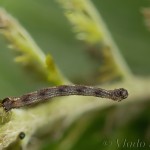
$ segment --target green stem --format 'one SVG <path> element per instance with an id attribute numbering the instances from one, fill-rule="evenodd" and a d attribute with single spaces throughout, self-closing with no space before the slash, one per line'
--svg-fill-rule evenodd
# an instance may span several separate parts
<path id="1" fill-rule="evenodd" d="M 128 77 L 132 76 L 131 70 L 129 68 L 126 62 L 122 56 L 119 51 L 119 49 L 113 40 L 113 39 L 110 32 L 109 32 L 105 23 L 103 20 L 102 16 L 101 15 L 95 8 L 93 4 L 90 0 L 83 1 L 84 4 L 87 12 L 88 12 L 93 20 L 97 25 L 98 28 L 100 32 L 103 32 L 103 42 L 107 45 L 111 47 L 110 56 L 114 56 L 109 58 L 110 59 L 112 59 L 114 63 L 114 64 L 119 71 L 120 69 L 120 73 L 126 78 L 130 78 Z M 112 65 L 113 65 L 113 64 L 109 64 Z"/>
<path id="2" fill-rule="evenodd" d="M 11 44 L 11 48 L 15 49 L 17 54 L 18 54 L 15 59 L 15 61 L 20 63 L 24 65 L 24 66 L 28 66 L 33 68 L 32 70 L 36 71 L 36 73 L 40 73 L 40 77 L 42 75 L 43 78 L 47 80 L 51 83 L 55 85 L 64 84 L 69 82 L 65 79 L 55 63 L 51 55 L 46 56 L 43 52 L 38 46 L 25 29 L 10 15 L 4 10 L 1 7 L 0 9 L 0 31 Z"/>
<path id="3" fill-rule="evenodd" d="M 126 62 L 123 58 L 119 51 L 119 50 L 106 26 L 100 14 L 96 9 L 90 0 L 59 0 L 60 4 L 64 8 L 66 16 L 73 26 L 74 31 L 77 33 L 77 37 L 89 46 L 90 50 L 94 53 L 96 52 L 96 59 L 98 56 L 98 62 L 102 61 L 103 65 L 99 68 L 98 77 L 100 82 L 103 81 L 107 81 L 120 77 L 126 79 L 132 78 L 132 74 Z M 96 50 L 95 52 L 93 51 Z"/>

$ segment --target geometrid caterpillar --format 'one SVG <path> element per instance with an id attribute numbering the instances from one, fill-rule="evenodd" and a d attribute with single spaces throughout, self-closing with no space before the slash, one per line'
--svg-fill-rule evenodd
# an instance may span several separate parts
<path id="1" fill-rule="evenodd" d="M 48 100 L 54 97 L 63 96 L 76 95 L 89 96 L 93 96 L 97 97 L 106 98 L 116 101 L 120 101 L 128 97 L 128 92 L 127 90 L 122 88 L 111 90 L 107 90 L 95 87 L 80 85 L 62 85 L 58 86 L 50 87 L 42 89 L 29 93 L 23 95 L 19 97 L 8 97 L 3 99 L 2 104 L 1 104 L 5 111 L 7 112 L 14 108 L 18 108 L 29 105 Z"/>

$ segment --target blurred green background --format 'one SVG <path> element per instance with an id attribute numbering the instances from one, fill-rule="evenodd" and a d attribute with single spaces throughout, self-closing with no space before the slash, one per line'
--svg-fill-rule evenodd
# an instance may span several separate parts
<path id="1" fill-rule="evenodd" d="M 27 1 L 19 0 L 0 0 L 0 5 L 10 12 L 13 16 L 17 18 L 19 21 L 27 30 L 46 54 L 51 53 L 55 61 L 66 77 L 67 76 L 70 80 L 75 82 L 76 78 L 84 77 L 94 69 L 97 64 L 91 60 L 84 50 L 85 47 L 83 43 L 77 40 L 71 29 L 71 26 L 63 14 L 63 11 L 55 0 L 47 1 L 49 0 L 31 0 L 33 1 L 25 0 Z M 135 74 L 142 75 L 148 75 L 150 71 L 148 67 L 150 63 L 149 54 L 149 49 L 150 45 L 149 38 L 149 32 L 146 27 L 144 23 L 144 18 L 140 10 L 144 7 L 148 7 L 150 2 L 147 0 L 122 1 L 116 0 L 112 1 L 102 0 L 92 0 L 96 7 L 101 13 L 106 24 L 114 39 L 130 67 Z M 4 88 L 5 89 L 1 96 L 4 96 L 10 94 L 16 94 L 19 92 L 24 92 L 26 87 L 30 90 L 35 89 L 39 83 L 31 81 L 30 77 L 21 70 L 19 65 L 16 65 L 13 61 L 13 56 L 11 52 L 6 46 L 7 44 L 1 35 L 0 45 L 1 47 L 0 56 L 1 54 L 0 65 L 1 70 L 0 79 L 0 89 L 2 92 Z M 31 89 L 27 86 L 30 84 Z M 15 90 L 19 90 L 16 93 Z"/>
<path id="2" fill-rule="evenodd" d="M 92 72 L 99 65 L 87 55 L 84 44 L 76 39 L 74 34 L 68 21 L 64 16 L 63 11 L 55 0 L 0 0 L 0 6 L 3 7 L 15 17 L 19 20 L 19 22 L 23 25 L 46 54 L 51 53 L 56 63 L 65 76 L 75 83 L 79 78 L 83 78 Z M 109 0 L 92 0 L 95 6 L 101 14 L 106 24 L 121 52 L 134 74 L 141 76 L 149 76 L 150 72 L 149 66 L 150 64 L 150 32 L 144 22 L 144 17 L 141 11 L 143 7 L 150 7 L 150 1 L 146 0 L 128 0 L 124 1 L 116 0 L 111 1 Z M 14 57 L 13 51 L 6 47 L 8 43 L 1 35 L 0 37 L 0 88 L 1 98 L 11 95 L 12 96 L 16 96 L 36 89 L 42 87 L 47 86 L 49 84 L 34 77 L 34 75 L 23 70 L 21 66 L 13 61 Z M 101 114 L 92 116 L 88 115 L 88 117 L 94 118 L 93 124 L 88 126 L 86 131 L 77 143 L 73 149 L 75 150 L 80 149 L 113 149 L 111 141 L 103 141 L 105 144 L 101 146 L 103 137 L 99 136 L 104 131 L 97 131 L 102 127 L 100 127 L 105 119 L 106 111 L 103 114 L 101 110 Z M 149 120 L 143 118 L 143 121 L 139 120 L 135 123 L 130 122 L 130 130 L 124 127 L 124 133 L 117 131 L 118 137 L 121 137 L 121 133 L 125 136 L 126 133 L 130 137 L 128 132 L 132 131 L 133 136 L 139 137 L 139 133 L 136 132 L 144 125 L 149 126 Z M 48 142 L 51 143 L 50 148 L 55 150 L 55 142 Z M 114 112 L 114 108 L 107 112 Z M 133 130 L 136 126 L 137 128 L 134 134 Z M 127 147 L 123 148 L 117 147 L 119 149 L 127 149 Z M 44 149 L 50 149 L 46 145 Z M 99 121 L 99 117 L 104 118 Z M 129 149 L 137 149 L 133 147 Z M 146 116 L 146 113 L 141 115 Z M 149 111 L 144 110 L 148 113 Z M 143 137 L 143 133 L 141 133 Z"/>

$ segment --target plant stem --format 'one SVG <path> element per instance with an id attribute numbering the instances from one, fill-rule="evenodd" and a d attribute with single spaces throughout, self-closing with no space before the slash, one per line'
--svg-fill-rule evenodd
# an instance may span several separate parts
<path id="1" fill-rule="evenodd" d="M 90 0 L 59 0 L 59 2 L 64 9 L 65 10 L 65 14 L 66 16 L 73 26 L 74 31 L 77 33 L 77 37 L 89 46 L 93 51 L 95 50 L 99 52 L 97 53 L 100 53 L 95 56 L 98 57 L 98 62 L 103 61 L 103 65 L 99 68 L 99 80 L 108 81 L 109 79 L 121 77 L 121 78 L 128 79 L 132 77 L 132 74 L 126 62 L 123 58 L 119 51 L 119 50 L 105 24 L 100 13 L 98 12 Z"/>

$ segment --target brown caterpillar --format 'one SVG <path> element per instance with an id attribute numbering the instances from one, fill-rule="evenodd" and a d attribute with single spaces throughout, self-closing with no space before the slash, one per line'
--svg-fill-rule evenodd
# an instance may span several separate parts
<path id="1" fill-rule="evenodd" d="M 40 90 L 25 94 L 19 97 L 10 97 L 4 98 L 2 102 L 2 106 L 6 112 L 7 112 L 14 108 L 18 108 L 29 105 L 33 104 L 50 99 L 54 97 L 63 96 L 76 95 L 89 96 L 93 96 L 98 97 L 111 99 L 115 101 L 120 101 L 128 97 L 128 91 L 125 89 L 121 88 L 113 90 L 107 90 L 95 87 L 86 86 L 82 85 L 62 85 L 60 86 L 50 87 L 42 89 L 40 89 Z"/>

